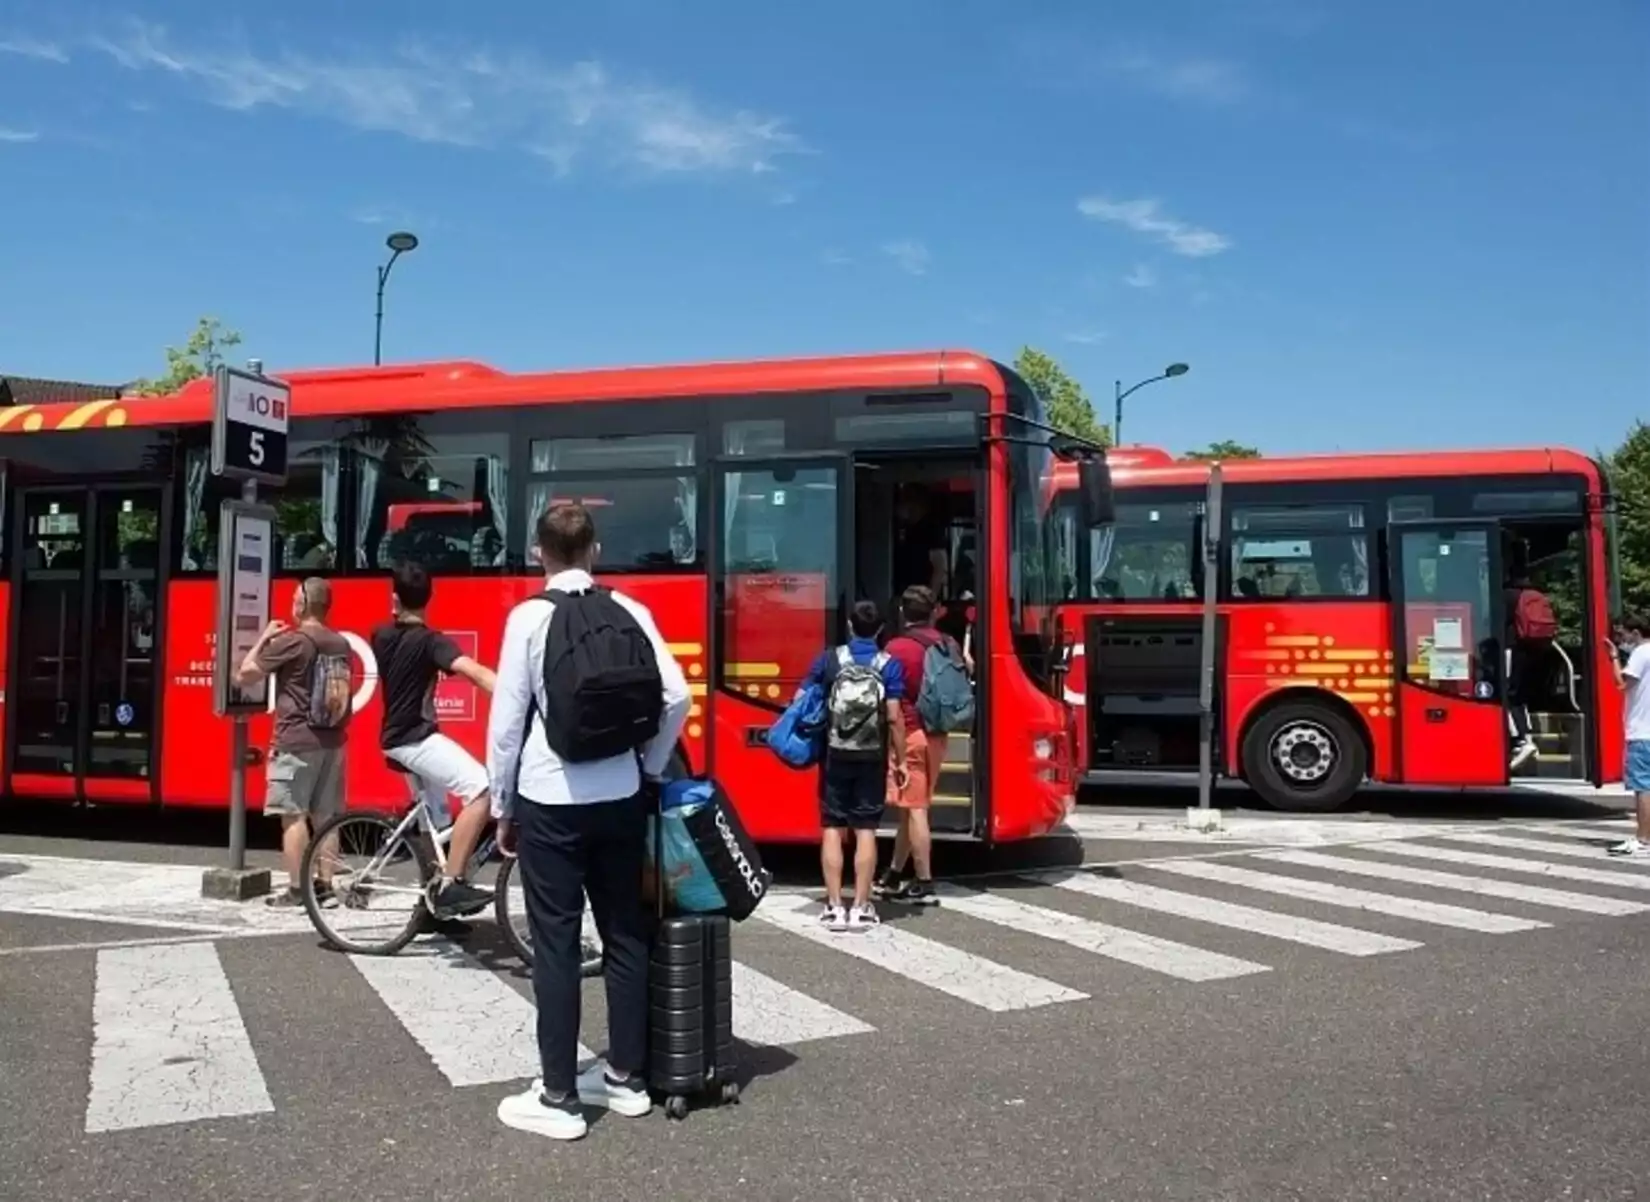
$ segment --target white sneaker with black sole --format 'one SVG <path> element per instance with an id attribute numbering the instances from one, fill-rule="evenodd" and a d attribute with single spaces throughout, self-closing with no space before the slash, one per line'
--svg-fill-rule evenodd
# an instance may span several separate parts
<path id="1" fill-rule="evenodd" d="M 1608 853 L 1613 856 L 1627 858 L 1650 858 L 1650 843 L 1633 836 L 1608 848 Z"/>

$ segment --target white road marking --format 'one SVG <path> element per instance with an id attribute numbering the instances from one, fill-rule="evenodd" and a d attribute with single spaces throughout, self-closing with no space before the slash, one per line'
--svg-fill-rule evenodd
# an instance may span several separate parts
<path id="1" fill-rule="evenodd" d="M 1089 995 L 886 924 L 873 931 L 837 934 L 826 930 L 817 922 L 818 903 L 801 896 L 768 897 L 753 916 L 800 938 L 832 949 L 990 1011 L 1003 1012 L 1084 999 Z"/>
<path id="2" fill-rule="evenodd" d="M 732 964 L 733 1035 L 749 1044 L 764 1046 L 788 1046 L 810 1041 L 873 1032 L 874 1028 L 866 1023 L 777 981 L 735 960 Z"/>
<path id="3" fill-rule="evenodd" d="M 1268 966 L 1023 902 L 1011 898 L 942 885 L 938 889 L 947 910 L 1019 932 L 1054 940 L 1095 954 L 1183 980 L 1200 981 L 1227 979 L 1270 971 Z"/>
<path id="4" fill-rule="evenodd" d="M 536 1036 L 536 1010 L 531 1002 L 466 953 L 442 939 L 410 947 L 394 957 L 350 956 L 350 961 L 451 1084 L 460 1087 L 513 1081 L 538 1076 L 540 1065 Z M 578 1052 L 581 1063 L 592 1058 L 592 1053 L 581 1045 Z"/>
<path id="5" fill-rule="evenodd" d="M 1650 877 L 1600 868 L 1586 868 L 1573 865 L 1518 857 L 1505 856 L 1402 842 L 1366 846 L 1365 850 L 1502 871 L 1540 875 L 1554 878 L 1629 889 L 1650 890 Z M 1600 863 L 1613 862 L 1601 853 L 1598 859 Z"/>
<path id="6" fill-rule="evenodd" d="M 1258 858 L 1323 870 L 1454 890 L 1538 905 L 1602 915 L 1619 916 L 1643 912 L 1650 908 L 1641 903 L 1483 877 L 1431 870 L 1404 865 L 1308 852 L 1282 851 L 1263 854 Z"/>
<path id="7" fill-rule="evenodd" d="M 1329 905 L 1343 906 L 1416 921 L 1489 933 L 1504 933 L 1549 927 L 1549 923 L 1478 910 L 1352 888 L 1314 880 L 1271 874 L 1217 863 L 1178 861 L 1157 864 L 1156 869 L 1198 879 L 1227 884 Z M 1399 842 L 1389 846 L 1407 846 Z"/>
<path id="8" fill-rule="evenodd" d="M 90 1133 L 150 1127 L 199 1120 L 272 1112 L 274 1108 L 241 1015 L 215 948 L 205 942 L 105 950 L 97 955 L 93 1009 L 94 1031 L 86 1129 Z"/>
<path id="9" fill-rule="evenodd" d="M 1629 869 L 1650 869 L 1650 860 L 1610 857 L 1603 846 L 1582 846 L 1554 841 L 1486 833 L 1449 836 L 1449 841 L 1467 843 L 1489 847 L 1590 860 L 1596 863 L 1616 864 Z"/>
<path id="10" fill-rule="evenodd" d="M 1043 875 L 1031 878 L 1079 893 L 1176 916 L 1289 941 L 1347 955 L 1364 956 L 1408 950 L 1423 946 L 1420 942 L 1175 891 L 1133 881 L 1084 873 L 1063 876 Z"/>

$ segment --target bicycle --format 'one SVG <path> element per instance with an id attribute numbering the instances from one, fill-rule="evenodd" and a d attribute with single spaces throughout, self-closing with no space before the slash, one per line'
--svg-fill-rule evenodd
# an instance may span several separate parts
<path id="1" fill-rule="evenodd" d="M 435 888 L 448 869 L 446 850 L 453 828 L 436 829 L 424 806 L 414 802 L 399 819 L 389 814 L 361 811 L 337 813 L 314 831 L 303 858 L 301 896 L 312 925 L 328 944 L 350 954 L 393 955 L 438 921 L 432 903 Z M 496 826 L 481 842 L 469 861 L 467 878 L 480 884 L 483 871 L 495 858 L 500 862 L 492 881 L 494 918 L 515 955 L 530 966 L 534 957 L 519 886 L 513 885 L 518 860 L 498 852 Z M 599 938 L 589 924 L 587 911 L 582 943 L 581 973 L 587 977 L 601 974 L 603 960 Z M 324 849 L 330 848 L 334 862 L 329 888 L 323 894 L 317 869 Z M 353 871 L 343 863 L 353 845 L 367 858 L 364 867 Z M 409 865 L 416 874 L 406 885 L 390 881 L 389 872 Z M 380 898 L 389 900 L 382 909 L 374 905 Z"/>

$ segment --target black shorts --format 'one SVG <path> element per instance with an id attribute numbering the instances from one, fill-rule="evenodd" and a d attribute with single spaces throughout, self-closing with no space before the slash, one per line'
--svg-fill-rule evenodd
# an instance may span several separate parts
<path id="1" fill-rule="evenodd" d="M 887 769 L 882 759 L 860 763 L 830 765 L 822 773 L 821 821 L 824 828 L 844 828 L 858 830 L 875 830 L 880 826 L 886 801 Z"/>

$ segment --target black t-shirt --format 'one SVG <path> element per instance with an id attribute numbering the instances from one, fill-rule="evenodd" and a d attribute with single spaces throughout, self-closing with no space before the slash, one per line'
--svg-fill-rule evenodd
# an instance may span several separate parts
<path id="1" fill-rule="evenodd" d="M 931 519 L 924 519 L 900 531 L 896 539 L 894 561 L 894 584 L 896 597 L 906 588 L 915 585 L 929 586 L 933 577 L 932 552 L 946 552 L 945 527 Z"/>
<path id="2" fill-rule="evenodd" d="M 463 654 L 449 637 L 420 623 L 393 622 L 377 627 L 370 638 L 385 699 L 380 746 L 386 750 L 415 744 L 438 732 L 432 696 L 440 673 L 451 672 L 453 663 Z"/>

